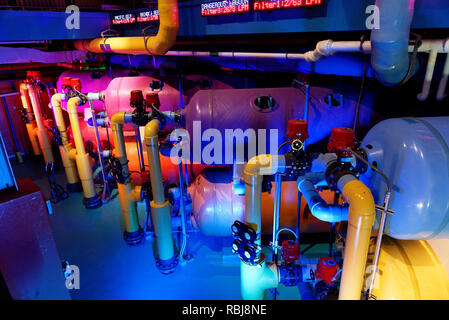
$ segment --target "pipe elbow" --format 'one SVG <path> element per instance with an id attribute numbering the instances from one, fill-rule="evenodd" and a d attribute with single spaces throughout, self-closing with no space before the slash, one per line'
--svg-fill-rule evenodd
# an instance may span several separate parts
<path id="1" fill-rule="evenodd" d="M 69 99 L 67 103 L 67 110 L 69 114 L 71 114 L 78 115 L 78 111 L 77 108 L 81 103 L 81 99 L 77 97 L 73 97 Z"/>
<path id="2" fill-rule="evenodd" d="M 249 160 L 245 167 L 244 171 L 244 175 L 246 176 L 267 175 L 271 175 L 277 173 L 282 173 L 285 166 L 285 157 L 281 155 L 280 156 L 276 155 L 264 154 L 266 155 L 259 155 L 254 157 Z"/>
<path id="3" fill-rule="evenodd" d="M 179 14 L 177 0 L 167 0 L 165 1 L 158 1 L 158 8 L 160 15 L 160 26 L 157 35 L 149 38 L 148 43 L 148 49 L 152 55 L 163 55 L 175 44 L 177 35 L 179 30 Z"/>
<path id="4" fill-rule="evenodd" d="M 374 199 L 370 190 L 365 184 L 358 180 L 354 180 L 349 182 L 343 187 L 342 192 L 344 197 L 349 204 L 350 209 L 348 218 L 349 222 L 355 224 L 362 219 L 366 221 L 365 227 L 371 229 L 374 223 L 375 215 L 375 204 Z"/>
<path id="5" fill-rule="evenodd" d="M 111 117 L 110 124 L 112 130 L 116 130 L 116 126 L 119 125 L 123 125 L 125 122 L 125 114 L 124 112 L 120 112 L 115 114 Z"/>
<path id="6" fill-rule="evenodd" d="M 60 108 L 62 102 L 61 95 L 60 93 L 56 93 L 52 95 L 51 99 L 51 103 L 52 107 Z"/>
<path id="7" fill-rule="evenodd" d="M 346 206 L 334 205 L 330 205 L 326 203 L 318 203 L 310 209 L 313 216 L 322 221 L 331 223 L 335 223 L 343 221 L 347 221 L 348 217 L 348 207 Z"/>
<path id="8" fill-rule="evenodd" d="M 154 119 L 153 119 L 145 125 L 144 134 L 145 141 L 147 141 L 149 139 L 153 139 L 158 137 L 158 134 L 160 130 L 160 123 L 158 120 Z"/>

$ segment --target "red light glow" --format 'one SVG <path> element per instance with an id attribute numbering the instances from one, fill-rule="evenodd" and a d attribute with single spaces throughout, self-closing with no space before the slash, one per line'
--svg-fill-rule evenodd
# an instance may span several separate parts
<path id="1" fill-rule="evenodd" d="M 276 0 L 272 1 L 268 0 L 254 0 L 253 7 L 254 11 L 269 11 L 273 10 L 293 8 L 308 7 L 312 7 L 321 5 L 323 1 L 321 0 Z"/>
<path id="2" fill-rule="evenodd" d="M 201 7 L 201 16 L 214 16 L 240 13 L 249 12 L 249 0 L 223 0 L 225 1 L 220 1 L 202 4 Z"/>

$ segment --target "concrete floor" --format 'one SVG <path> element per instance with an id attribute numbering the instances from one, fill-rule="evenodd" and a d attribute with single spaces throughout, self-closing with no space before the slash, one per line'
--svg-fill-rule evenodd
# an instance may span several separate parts
<path id="1" fill-rule="evenodd" d="M 95 210 L 86 210 L 82 203 L 82 193 L 71 194 L 69 198 L 52 205 L 53 213 L 50 217 L 56 243 L 61 259 L 78 266 L 80 270 L 80 290 L 71 290 L 71 299 L 172 299 L 193 300 L 200 299 L 221 300 L 240 299 L 240 261 L 237 256 L 231 253 L 232 238 L 223 238 L 207 237 L 198 232 L 190 234 L 188 245 L 189 252 L 195 257 L 184 266 L 179 266 L 172 275 L 162 275 L 156 268 L 152 249 L 153 241 L 148 240 L 140 246 L 130 247 L 123 240 L 123 221 L 118 197 L 112 201 Z M 14 158 L 11 162 L 17 179 L 29 177 L 37 183 L 46 198 L 49 194 L 49 187 L 44 171 L 44 165 L 41 159 L 28 156 L 23 164 L 19 164 Z M 298 287 L 288 288 L 280 286 L 278 299 L 300 299 Z M 327 251 L 327 244 L 309 251 L 309 255 L 318 257 L 322 251 Z M 66 181 L 63 170 L 59 168 L 56 172 L 57 182 L 64 186 Z M 139 203 L 139 211 L 141 226 L 145 220 L 145 207 Z"/>

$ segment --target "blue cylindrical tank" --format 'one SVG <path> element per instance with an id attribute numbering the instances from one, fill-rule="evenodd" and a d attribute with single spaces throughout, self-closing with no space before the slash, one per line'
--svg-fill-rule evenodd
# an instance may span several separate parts
<path id="1" fill-rule="evenodd" d="M 435 118 L 401 118 L 382 121 L 372 128 L 363 140 L 362 146 L 367 152 L 369 161 L 374 164 L 390 178 L 392 185 L 392 192 L 390 207 L 395 210 L 395 215 L 388 215 L 385 232 L 393 238 L 420 240 L 436 238 L 449 238 L 449 117 L 439 117 Z M 376 203 L 382 205 L 386 187 L 386 183 L 380 175 L 370 169 L 360 177 L 372 190 Z"/>

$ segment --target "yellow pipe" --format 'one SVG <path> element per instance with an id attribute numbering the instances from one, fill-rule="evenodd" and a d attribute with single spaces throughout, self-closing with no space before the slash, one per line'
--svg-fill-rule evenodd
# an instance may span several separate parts
<path id="1" fill-rule="evenodd" d="M 284 157 L 280 156 L 266 155 L 260 155 L 252 158 L 246 165 L 244 170 L 245 192 L 245 223 L 252 227 L 259 236 L 256 240 L 256 244 L 261 244 L 261 204 L 262 182 L 263 175 L 271 175 L 281 171 L 285 166 Z M 263 252 L 260 258 L 264 261 L 258 266 L 251 266 L 242 261 L 241 264 L 241 292 L 242 298 L 246 300 L 263 299 L 265 290 L 277 287 L 279 281 L 277 268 L 276 264 L 266 263 L 264 260 Z"/>
<path id="2" fill-rule="evenodd" d="M 73 153 L 76 157 L 76 153 L 74 149 L 68 139 L 66 128 L 61 108 L 61 94 L 56 92 L 51 98 L 51 102 L 55 119 L 56 125 L 60 133 L 63 145 L 59 147 L 60 152 L 62 161 L 65 171 L 67 179 L 68 184 L 72 186 L 80 182 L 76 168 L 75 157 L 71 156 Z"/>
<path id="3" fill-rule="evenodd" d="M 72 131 L 74 137 L 76 152 L 76 164 L 78 169 L 78 173 L 82 184 L 85 199 L 91 199 L 97 196 L 93 179 L 92 169 L 89 157 L 85 150 L 84 142 L 82 136 L 79 121 L 77 107 L 81 104 L 81 99 L 77 97 L 72 97 L 74 98 L 70 98 L 67 104 L 67 108 L 71 125 Z"/>
<path id="4" fill-rule="evenodd" d="M 146 124 L 144 138 L 147 149 L 147 153 L 148 159 L 153 199 L 150 203 L 155 236 L 157 240 L 158 255 L 160 260 L 165 261 L 169 261 L 174 258 L 174 244 L 172 236 L 171 217 L 170 210 L 168 202 L 165 198 L 162 180 L 161 166 L 160 162 L 158 140 L 158 135 L 160 128 L 160 122 L 155 119 Z"/>
<path id="5" fill-rule="evenodd" d="M 369 245 L 370 241 L 371 233 L 375 218 L 375 205 L 373 197 L 368 187 L 358 180 L 352 180 L 344 185 L 342 192 L 345 199 L 349 204 L 348 226 L 344 252 L 343 266 L 341 280 L 339 296 L 339 300 L 360 300 L 362 291 Z"/>
<path id="6" fill-rule="evenodd" d="M 37 86 L 33 84 L 28 84 L 27 86 L 29 93 L 31 103 L 35 117 L 37 127 L 36 131 L 40 146 L 42 152 L 44 157 L 45 163 L 54 162 L 54 159 L 50 143 L 48 138 L 47 131 L 43 123 L 41 111 L 41 104 L 40 100 L 39 93 Z"/>
<path id="7" fill-rule="evenodd" d="M 20 95 L 22 103 L 23 108 L 25 109 L 27 121 L 26 122 L 26 127 L 34 155 L 40 155 L 42 154 L 39 146 L 39 142 L 35 133 L 36 123 L 33 117 L 33 113 L 30 109 L 31 102 L 30 101 L 29 94 L 26 83 L 21 83 L 19 89 L 20 87 Z"/>
<path id="8" fill-rule="evenodd" d="M 118 183 L 118 189 L 122 212 L 123 212 L 125 227 L 125 232 L 132 233 L 139 231 L 140 228 L 138 220 L 137 207 L 137 202 L 141 201 L 141 186 L 133 186 L 132 181 L 129 178 L 124 184 Z M 128 161 L 127 159 L 125 143 L 123 132 L 123 125 L 125 122 L 125 114 L 123 111 L 112 116 L 111 121 L 111 126 L 114 144 L 114 148 L 113 153 L 116 158 L 118 158 L 122 167 L 122 173 L 126 178 L 129 174 Z"/>
<path id="9" fill-rule="evenodd" d="M 160 18 L 160 25 L 157 35 L 152 37 L 120 37 L 98 38 L 90 40 L 79 40 L 74 42 L 75 46 L 78 50 L 83 50 L 98 53 L 103 53 L 136 54 L 142 54 L 163 55 L 174 45 L 179 28 L 179 17 L 177 0 L 158 0 L 158 7 Z"/>

